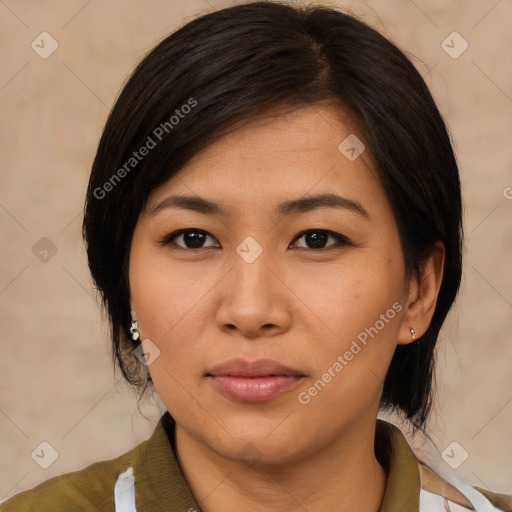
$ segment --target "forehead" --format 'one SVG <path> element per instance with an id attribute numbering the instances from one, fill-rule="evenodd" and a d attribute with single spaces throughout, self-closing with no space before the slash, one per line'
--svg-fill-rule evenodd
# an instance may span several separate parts
<path id="1" fill-rule="evenodd" d="M 236 130 L 226 135 L 195 156 L 189 163 L 188 167 L 193 167 L 195 163 L 205 160 L 229 162 L 231 160 L 238 161 L 263 161 L 268 162 L 269 159 L 299 160 L 309 153 L 320 153 L 325 157 L 339 157 L 338 145 L 352 131 L 348 121 L 341 110 L 325 106 L 303 106 L 287 112 L 278 114 L 272 112 L 248 122 Z"/>
<path id="2" fill-rule="evenodd" d="M 315 105 L 298 108 L 284 115 L 271 115 L 253 120 L 218 140 L 196 155 L 174 176 L 163 185 L 152 192 L 148 200 L 148 210 L 170 193 L 179 193 L 207 197 L 242 210 L 252 201 L 267 206 L 301 196 L 325 193 L 335 193 L 348 197 L 356 197 L 359 203 L 368 203 L 368 210 L 386 207 L 386 200 L 375 176 L 371 170 L 371 161 L 365 150 L 358 158 L 349 159 L 344 151 L 346 144 L 341 144 L 350 137 L 362 138 L 356 134 L 341 110 L 332 107 Z"/>

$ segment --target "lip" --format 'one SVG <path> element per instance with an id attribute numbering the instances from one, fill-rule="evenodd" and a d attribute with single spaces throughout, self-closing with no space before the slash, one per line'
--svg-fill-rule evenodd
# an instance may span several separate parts
<path id="1" fill-rule="evenodd" d="M 209 370 L 206 374 L 216 389 L 229 398 L 243 402 L 260 402 L 270 400 L 297 386 L 305 376 L 302 372 L 269 359 L 262 359 L 254 361 L 249 361 L 242 359 L 234 359 L 215 366 Z"/>

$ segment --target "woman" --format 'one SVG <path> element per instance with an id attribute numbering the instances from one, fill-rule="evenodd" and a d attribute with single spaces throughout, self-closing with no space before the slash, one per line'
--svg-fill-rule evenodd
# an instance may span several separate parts
<path id="1" fill-rule="evenodd" d="M 434 351 L 439 331 L 457 295 L 461 277 L 462 220 L 459 175 L 446 127 L 422 78 L 407 58 L 383 36 L 354 18 L 327 7 L 298 7 L 272 2 L 257 2 L 217 11 L 194 20 L 160 43 L 140 64 L 120 94 L 105 127 L 90 176 L 83 227 L 90 269 L 110 318 L 114 354 L 125 378 L 142 392 L 153 386 L 167 409 L 150 439 L 125 454 L 49 480 L 1 505 L 3 511 L 35 510 L 198 511 L 242 510 L 373 511 L 512 510 L 512 498 L 452 480 L 417 460 L 398 428 L 376 417 L 380 409 L 399 412 L 417 429 L 423 429 L 431 412 Z"/>

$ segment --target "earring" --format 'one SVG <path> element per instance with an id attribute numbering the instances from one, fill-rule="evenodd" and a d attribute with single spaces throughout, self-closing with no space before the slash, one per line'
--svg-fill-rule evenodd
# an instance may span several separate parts
<path id="1" fill-rule="evenodd" d="M 416 334 L 414 329 L 412 328 L 410 328 L 410 332 L 413 340 L 416 339 Z"/>
<path id="2" fill-rule="evenodd" d="M 133 320 L 132 320 L 130 328 L 130 331 L 132 339 L 133 340 L 135 341 L 139 339 L 140 334 L 138 330 L 138 322 Z"/>

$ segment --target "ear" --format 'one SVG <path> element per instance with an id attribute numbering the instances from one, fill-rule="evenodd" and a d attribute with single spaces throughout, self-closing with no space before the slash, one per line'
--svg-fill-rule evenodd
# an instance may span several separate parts
<path id="1" fill-rule="evenodd" d="M 419 281 L 415 276 L 411 277 L 409 284 L 408 297 L 404 308 L 405 312 L 400 329 L 398 339 L 398 344 L 408 344 L 418 339 L 427 331 L 434 313 L 442 280 L 445 256 L 445 246 L 439 239 L 434 245 L 429 256 L 420 269 L 420 276 Z M 414 339 L 411 333 L 410 328 L 414 329 L 415 335 Z"/>

